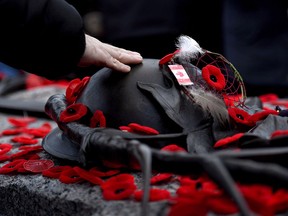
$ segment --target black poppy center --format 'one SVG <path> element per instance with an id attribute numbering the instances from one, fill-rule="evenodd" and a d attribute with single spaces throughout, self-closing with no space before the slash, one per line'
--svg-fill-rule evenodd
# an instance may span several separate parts
<path id="1" fill-rule="evenodd" d="M 120 189 L 118 189 L 114 192 L 117 194 L 121 193 L 126 189 L 122 188 Z"/>
<path id="2" fill-rule="evenodd" d="M 69 108 L 67 111 L 69 112 L 67 113 L 74 114 L 76 113 L 76 110 L 72 108 Z"/>
<path id="3" fill-rule="evenodd" d="M 217 77 L 214 75 L 210 75 L 210 80 L 214 81 L 212 82 L 217 82 Z"/>
<path id="4" fill-rule="evenodd" d="M 244 117 L 242 115 L 238 114 L 236 115 L 237 117 L 238 118 L 242 120 L 244 120 Z"/>

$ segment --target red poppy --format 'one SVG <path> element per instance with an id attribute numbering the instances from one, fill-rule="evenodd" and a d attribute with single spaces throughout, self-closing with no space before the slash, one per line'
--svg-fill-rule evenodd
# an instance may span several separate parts
<path id="1" fill-rule="evenodd" d="M 255 125 L 257 123 L 255 122 L 262 120 L 267 117 L 267 116 L 271 114 L 272 115 L 277 115 L 280 113 L 275 110 L 263 110 L 265 111 L 257 112 L 255 113 L 248 118 L 248 121 L 253 122 L 254 122 Z"/>
<path id="2" fill-rule="evenodd" d="M 25 146 L 21 146 L 17 149 L 22 150 L 27 150 L 31 152 L 34 151 L 39 151 L 43 150 L 43 147 L 41 145 L 37 145 L 29 146 L 23 145 Z"/>
<path id="3" fill-rule="evenodd" d="M 23 128 L 16 128 L 12 129 L 7 129 L 2 131 L 2 135 L 9 135 L 7 136 L 12 135 L 17 135 L 23 132 Z"/>
<path id="4" fill-rule="evenodd" d="M 42 159 L 40 160 L 27 160 L 23 165 L 24 169 L 28 171 L 38 173 L 43 172 L 43 171 L 48 169 L 54 166 L 54 162 L 51 160 L 46 160 Z"/>
<path id="5" fill-rule="evenodd" d="M 275 213 L 272 207 L 269 203 L 269 200 L 272 196 L 273 190 L 270 186 L 262 185 L 255 184 L 253 185 L 239 185 L 240 190 L 242 193 L 252 211 L 256 212 L 260 215 L 264 215 L 271 216 L 275 215 Z"/>
<path id="6" fill-rule="evenodd" d="M 279 99 L 278 95 L 276 94 L 271 93 L 269 94 L 260 95 L 259 98 L 260 99 L 262 103 L 269 102 L 271 102 Z"/>
<path id="7" fill-rule="evenodd" d="M 70 169 L 66 169 L 62 171 L 59 177 L 59 180 L 63 183 L 67 184 L 76 183 L 82 182 L 84 179 L 80 177 L 80 175 L 72 168 Z"/>
<path id="8" fill-rule="evenodd" d="M 126 132 L 133 132 L 133 130 L 128 126 L 119 126 L 119 129 Z"/>
<path id="9" fill-rule="evenodd" d="M 6 164 L 0 168 L 0 174 L 5 174 L 10 173 L 16 171 L 17 171 L 17 169 L 23 166 L 23 163 L 27 160 L 21 159 L 17 159 L 19 160 L 15 160 Z"/>
<path id="10" fill-rule="evenodd" d="M 239 211 L 237 206 L 236 206 L 234 201 L 233 201 L 229 198 L 225 196 L 211 196 L 207 199 L 207 203 L 208 209 L 209 209 L 214 213 L 215 213 L 218 215 L 228 215 L 235 214 Z"/>
<path id="11" fill-rule="evenodd" d="M 207 83 L 210 86 L 219 91 L 223 90 L 225 88 L 226 82 L 224 75 L 222 74 L 220 69 L 218 67 L 209 64 L 202 68 L 202 76 L 203 78 Z"/>
<path id="12" fill-rule="evenodd" d="M 107 185 L 103 188 L 104 187 L 101 187 L 103 191 L 102 192 L 103 198 L 106 200 L 122 200 L 130 198 L 133 194 L 134 192 L 137 188 L 134 182 L 133 183 L 123 181 L 125 182 L 119 182 L 116 184 L 111 184 Z"/>
<path id="13" fill-rule="evenodd" d="M 284 189 L 277 189 L 279 190 L 275 191 L 271 198 L 269 199 L 269 203 L 272 207 L 274 210 L 274 212 L 281 213 L 282 213 L 288 209 L 288 191 Z"/>
<path id="14" fill-rule="evenodd" d="M 287 136 L 288 134 L 288 130 L 276 130 L 271 134 L 271 138 L 272 138 L 280 136 Z"/>
<path id="15" fill-rule="evenodd" d="M 0 144 L 0 155 L 3 155 L 7 153 L 12 149 L 12 145 L 10 144 L 9 144 L 4 143 Z"/>
<path id="16" fill-rule="evenodd" d="M 24 127 L 31 123 L 36 121 L 36 118 L 30 117 L 20 117 L 18 118 L 8 118 L 9 123 L 16 127 Z"/>
<path id="17" fill-rule="evenodd" d="M 110 178 L 104 182 L 101 186 L 102 189 L 106 189 L 104 188 L 109 187 L 112 185 L 115 185 L 121 183 L 125 183 L 134 184 L 134 176 L 130 174 L 123 173 L 118 175 L 117 175 Z"/>
<path id="18" fill-rule="evenodd" d="M 154 202 L 152 201 L 157 201 L 166 200 L 171 198 L 171 195 L 169 191 L 165 189 L 153 188 L 151 188 L 149 192 L 149 201 Z M 143 197 L 144 191 L 142 190 L 138 190 L 134 192 L 134 199 L 137 201 L 141 201 Z"/>
<path id="19" fill-rule="evenodd" d="M 16 143 L 18 143 L 24 145 L 37 144 L 38 142 L 38 140 L 37 139 L 33 139 L 33 137 L 31 136 L 18 136 L 14 137 L 10 140 Z"/>
<path id="20" fill-rule="evenodd" d="M 99 177 L 110 177 L 115 175 L 119 173 L 121 172 L 119 171 L 121 170 L 117 169 L 101 170 L 101 169 L 97 167 L 93 167 L 88 171 L 92 174 Z"/>
<path id="21" fill-rule="evenodd" d="M 21 150 L 23 151 L 19 151 L 15 153 L 10 155 L 11 159 L 29 159 L 32 154 L 32 151 L 30 150 Z"/>
<path id="22" fill-rule="evenodd" d="M 141 125 L 136 123 L 130 123 L 128 126 L 131 128 L 134 133 L 145 134 L 152 135 L 156 135 L 160 133 L 156 130 L 150 127 Z"/>
<path id="23" fill-rule="evenodd" d="M 90 121 L 90 127 L 94 128 L 97 127 L 106 127 L 106 119 L 102 111 L 98 110 L 96 110 L 93 115 Z"/>
<path id="24" fill-rule="evenodd" d="M 93 175 L 94 174 L 90 172 L 81 168 L 76 166 L 77 167 L 73 167 L 73 168 L 80 177 L 86 180 L 95 185 L 101 185 L 103 182 L 103 180 L 97 176 Z"/>
<path id="25" fill-rule="evenodd" d="M 214 144 L 214 148 L 218 148 L 221 147 L 226 146 L 239 140 L 244 134 L 245 133 L 238 133 L 234 135 L 229 137 L 224 138 L 219 140 Z"/>
<path id="26" fill-rule="evenodd" d="M 200 180 L 199 178 L 195 178 L 192 176 L 193 177 L 187 176 L 179 176 L 178 179 L 180 183 L 181 186 L 191 186 L 196 187 L 196 184 L 199 184 Z"/>
<path id="27" fill-rule="evenodd" d="M 60 121 L 65 123 L 79 120 L 80 119 L 87 114 L 88 108 L 84 105 L 79 103 L 77 104 L 72 104 L 68 106 L 65 110 L 61 112 L 60 117 Z"/>
<path id="28" fill-rule="evenodd" d="M 59 178 L 62 172 L 69 169 L 72 169 L 72 167 L 68 166 L 54 166 L 48 169 L 43 171 L 42 174 L 43 176 L 51 178 Z"/>
<path id="29" fill-rule="evenodd" d="M 168 182 L 173 178 L 173 174 L 169 173 L 160 173 L 158 174 L 157 174 L 150 179 L 150 184 L 152 185 L 159 184 L 163 183 Z"/>
<path id="30" fill-rule="evenodd" d="M 66 89 L 66 99 L 69 105 L 75 102 L 77 98 L 81 93 L 85 86 L 86 86 L 90 79 L 90 77 L 85 77 L 81 80 L 78 78 L 71 80 L 67 88 Z"/>
<path id="31" fill-rule="evenodd" d="M 0 162 L 7 161 L 11 159 L 11 157 L 12 156 L 8 155 L 4 154 L 6 155 L 0 155 Z"/>
<path id="32" fill-rule="evenodd" d="M 249 120 L 251 116 L 251 115 L 242 109 L 241 109 L 234 107 L 230 107 L 229 109 L 228 107 L 228 112 L 231 118 L 236 122 L 243 125 L 250 126 L 254 126 L 255 123 L 254 122 L 250 122 Z"/>
<path id="33" fill-rule="evenodd" d="M 180 50 L 176 50 L 175 52 L 165 55 L 164 57 L 160 59 L 159 63 L 160 65 L 170 62 L 168 61 L 172 61 L 171 60 L 175 54 L 179 53 Z"/>
<path id="34" fill-rule="evenodd" d="M 181 152 L 187 152 L 185 149 L 175 144 L 171 144 L 166 146 L 160 149 L 164 151 L 178 152 L 180 151 Z"/>
<path id="35" fill-rule="evenodd" d="M 36 153 L 33 153 L 28 155 L 28 157 L 29 155 L 28 160 L 40 160 L 41 157 L 37 154 Z"/>
<path id="36" fill-rule="evenodd" d="M 194 199 L 183 197 L 179 197 L 175 199 L 175 202 L 171 207 L 169 211 L 168 216 L 180 216 L 178 215 L 185 216 L 192 216 L 190 215 L 197 216 L 207 216 L 209 210 L 206 205 L 204 201 L 207 198 L 203 197 L 199 197 L 199 196 Z"/>
<path id="37" fill-rule="evenodd" d="M 41 127 L 35 128 L 30 128 L 24 129 L 24 132 L 28 134 L 33 135 L 33 136 L 42 138 L 48 134 L 51 130 L 52 128 L 50 124 L 49 123 L 45 123 L 40 126 Z"/>

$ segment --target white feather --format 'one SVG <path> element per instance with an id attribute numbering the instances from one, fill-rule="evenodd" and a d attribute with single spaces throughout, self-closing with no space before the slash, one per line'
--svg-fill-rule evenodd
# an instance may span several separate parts
<path id="1" fill-rule="evenodd" d="M 189 93 L 193 96 L 193 100 L 194 100 L 196 104 L 200 105 L 204 111 L 208 114 L 209 113 L 213 116 L 214 120 L 224 125 L 225 123 L 229 122 L 229 116 L 228 111 L 223 99 L 209 91 L 205 90 L 200 87 L 193 86 L 189 88 Z"/>
<path id="2" fill-rule="evenodd" d="M 200 55 L 198 54 L 203 54 L 204 52 L 203 50 L 197 42 L 189 36 L 181 35 L 178 39 L 176 46 L 179 50 L 179 52 L 175 55 L 181 60 L 186 61 L 188 62 L 195 59 Z"/>

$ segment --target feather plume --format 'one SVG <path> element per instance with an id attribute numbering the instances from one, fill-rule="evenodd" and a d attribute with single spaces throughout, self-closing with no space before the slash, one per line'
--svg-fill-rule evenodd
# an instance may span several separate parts
<path id="1" fill-rule="evenodd" d="M 188 90 L 189 90 L 189 92 L 192 96 L 195 103 L 199 105 L 207 114 L 210 113 L 213 117 L 214 121 L 219 123 L 221 125 L 225 125 L 228 121 L 229 123 L 229 116 L 228 111 L 223 99 L 213 92 L 212 91 L 208 91 L 203 88 L 194 86 L 191 86 Z"/>
<path id="2" fill-rule="evenodd" d="M 209 90 L 206 83 L 202 78 L 202 71 L 197 67 L 191 64 L 188 64 L 190 68 L 190 75 L 194 76 L 195 80 L 193 80 L 194 84 L 188 88 L 189 93 L 192 97 L 195 103 L 199 105 L 203 109 L 205 113 L 213 115 L 214 120 L 220 124 L 226 124 L 229 120 L 229 116 L 227 108 L 222 97 L 216 92 Z M 203 55 L 205 51 L 199 45 L 194 39 L 190 37 L 185 35 L 181 35 L 178 39 L 176 46 L 179 51 L 175 56 L 179 60 L 180 64 L 188 63 L 199 58 L 199 56 Z"/>
<path id="3" fill-rule="evenodd" d="M 176 55 L 179 59 L 180 60 L 188 62 L 195 59 L 200 55 L 198 54 L 203 54 L 204 52 L 200 46 L 195 40 L 188 36 L 182 35 L 179 38 L 178 36 L 178 41 L 176 42 L 176 46 L 179 50 L 179 51 Z"/>

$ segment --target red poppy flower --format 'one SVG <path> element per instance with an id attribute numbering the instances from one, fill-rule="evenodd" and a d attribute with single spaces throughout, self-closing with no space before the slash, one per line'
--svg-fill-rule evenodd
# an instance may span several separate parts
<path id="1" fill-rule="evenodd" d="M 118 169 L 127 167 L 127 166 L 118 162 L 107 160 L 102 160 L 102 162 L 103 166 L 109 168 L 114 169 Z"/>
<path id="2" fill-rule="evenodd" d="M 224 75 L 222 74 L 220 69 L 218 67 L 209 64 L 209 65 L 206 66 L 202 68 L 202 76 L 203 78 L 207 83 L 210 86 L 219 91 L 223 90 L 225 88 L 226 82 Z"/>
<path id="3" fill-rule="evenodd" d="M 78 78 L 71 80 L 67 88 L 66 89 L 66 99 L 68 103 L 69 104 L 70 104 L 74 103 L 79 95 L 80 95 L 84 88 L 87 84 L 90 78 L 91 77 L 85 77 L 81 80 Z"/>
<path id="4" fill-rule="evenodd" d="M 43 171 L 48 169 L 54 166 L 54 162 L 51 160 L 47 160 L 41 159 L 43 160 L 28 160 L 25 162 L 24 162 L 23 166 L 25 170 L 36 173 L 44 172 Z"/>
<path id="5" fill-rule="evenodd" d="M 160 149 L 164 151 L 178 152 L 180 152 L 178 151 L 182 152 L 180 151 L 187 152 L 185 149 L 175 144 L 171 144 L 166 146 Z"/>
<path id="6" fill-rule="evenodd" d="M 272 115 L 278 115 L 279 113 L 275 110 L 266 110 L 259 112 L 255 113 L 248 118 L 248 121 L 253 122 L 255 124 L 257 123 L 255 122 L 262 120 L 267 117 L 267 116 L 271 114 Z"/>
<path id="7" fill-rule="evenodd" d="M 279 99 L 278 95 L 276 94 L 271 93 L 269 94 L 260 95 L 259 98 L 260 99 L 262 103 L 269 102 L 271 102 Z"/>
<path id="8" fill-rule="evenodd" d="M 36 118 L 30 117 L 20 117 L 18 118 L 8 118 L 9 123 L 16 127 L 24 127 L 31 123 L 36 121 Z"/>
<path id="9" fill-rule="evenodd" d="M 73 168 L 80 177 L 86 180 L 95 185 L 101 185 L 103 182 L 103 180 L 97 176 L 93 175 L 92 173 L 85 170 L 81 168 L 76 166 L 77 167 L 73 167 Z"/>
<path id="10" fill-rule="evenodd" d="M 159 184 L 163 183 L 168 182 L 173 178 L 173 174 L 169 173 L 160 173 L 158 174 L 157 174 L 150 179 L 150 184 L 152 185 Z"/>
<path id="11" fill-rule="evenodd" d="M 61 111 L 60 117 L 60 121 L 65 123 L 79 120 L 80 119 L 87 114 L 88 108 L 84 105 L 79 103 L 77 104 L 72 104 L 67 107 L 62 113 Z"/>
<path id="12" fill-rule="evenodd" d="M 43 149 L 44 148 L 40 145 L 36 145 L 30 146 L 23 145 L 25 146 L 21 146 L 17 149 L 22 150 L 26 150 L 31 152 L 36 151 L 37 152 L 38 151 L 42 151 Z"/>
<path id="13" fill-rule="evenodd" d="M 178 215 L 185 216 L 192 216 L 190 215 L 197 216 L 207 216 L 209 210 L 206 205 L 206 203 L 204 200 L 207 198 L 203 197 L 204 198 L 199 197 L 195 197 L 195 199 L 188 198 L 184 197 L 179 197 L 175 199 L 175 202 L 171 207 L 169 211 L 168 216 L 180 216 Z"/>
<path id="14" fill-rule="evenodd" d="M 4 154 L 6 155 L 0 155 L 0 162 L 2 162 L 7 161 L 11 159 L 11 156 L 9 155 Z"/>
<path id="15" fill-rule="evenodd" d="M 176 194 L 180 197 L 192 198 L 194 199 L 197 192 L 197 196 L 202 197 L 202 199 L 206 196 L 202 191 L 198 191 L 197 188 L 197 184 L 190 184 L 192 185 L 187 185 L 181 186 L 177 189 Z"/>
<path id="16" fill-rule="evenodd" d="M 196 187 L 196 184 L 199 184 L 200 180 L 199 178 L 196 178 L 188 176 L 179 176 L 178 179 L 179 181 L 181 186 L 187 186 Z"/>
<path id="17" fill-rule="evenodd" d="M 116 184 L 110 184 L 109 186 L 107 185 L 103 188 L 101 187 L 103 191 L 102 192 L 103 198 L 106 200 L 122 200 L 130 198 L 133 194 L 134 192 L 137 188 L 135 184 L 130 182 L 119 182 Z"/>
<path id="18" fill-rule="evenodd" d="M 68 166 L 55 166 L 53 167 L 52 167 L 48 169 L 43 171 L 42 174 L 43 176 L 51 178 L 59 178 L 62 172 L 69 169 L 72 169 L 72 167 Z"/>
<path id="19" fill-rule="evenodd" d="M 33 137 L 31 136 L 18 136 L 14 137 L 10 140 L 16 143 L 18 143 L 24 145 L 37 144 L 38 142 L 38 140 L 37 139 L 33 139 Z"/>
<path id="20" fill-rule="evenodd" d="M 23 132 L 23 128 L 17 128 L 13 129 L 7 129 L 2 131 L 2 135 L 9 135 L 7 136 L 12 135 L 17 135 Z"/>
<path id="21" fill-rule="evenodd" d="M 97 127 L 106 127 L 106 119 L 102 111 L 98 110 L 96 110 L 92 117 L 90 121 L 90 127 L 94 128 Z"/>
<path id="22" fill-rule="evenodd" d="M 128 126 L 120 126 L 119 129 L 126 132 L 133 132 L 133 130 Z"/>
<path id="23" fill-rule="evenodd" d="M 104 182 L 101 186 L 102 189 L 106 189 L 104 188 L 109 187 L 112 185 L 115 185 L 121 183 L 125 183 L 134 184 L 134 176 L 130 174 L 123 173 L 118 175 L 117 175 L 110 178 Z"/>
<path id="24" fill-rule="evenodd" d="M 72 168 L 70 169 L 66 169 L 62 171 L 59 177 L 59 180 L 63 183 L 67 184 L 76 183 L 82 182 L 84 179 L 80 177 L 78 173 Z"/>
<path id="25" fill-rule="evenodd" d="M 241 138 L 244 134 L 245 133 L 238 133 L 234 135 L 229 137 L 224 138 L 219 140 L 214 144 L 214 148 L 217 148 L 229 145 L 230 144 L 235 142 Z"/>
<path id="26" fill-rule="evenodd" d="M 26 160 L 40 160 L 41 157 L 37 154 L 36 153 L 32 153 L 28 155 L 28 159 Z"/>
<path id="27" fill-rule="evenodd" d="M 288 209 L 288 191 L 284 189 L 278 189 L 272 196 L 269 200 L 269 203 L 272 207 L 274 211 L 274 212 L 278 213 L 282 213 Z"/>
<path id="28" fill-rule="evenodd" d="M 121 172 L 120 171 L 119 169 L 111 169 L 104 171 L 106 170 L 101 170 L 101 169 L 97 167 L 93 167 L 88 171 L 92 174 L 99 177 L 110 177 L 115 175 Z"/>
<path id="29" fill-rule="evenodd" d="M 12 149 L 12 145 L 10 144 L 9 144 L 4 143 L 0 144 L 0 155 L 3 155 L 7 153 Z"/>
<path id="30" fill-rule="evenodd" d="M 17 169 L 23 166 L 23 163 L 27 160 L 21 159 L 17 160 L 15 160 L 6 164 L 0 168 L 0 174 L 5 174 L 10 173 L 16 171 L 17 171 Z"/>
<path id="31" fill-rule="evenodd" d="M 23 151 L 19 151 L 15 153 L 10 155 L 11 159 L 26 159 L 30 157 L 31 155 L 31 150 L 21 150 Z"/>
<path id="32" fill-rule="evenodd" d="M 251 115 L 242 109 L 241 109 L 234 107 L 230 107 L 229 109 L 228 107 L 228 112 L 231 118 L 236 122 L 243 125 L 249 126 L 253 126 L 255 124 L 254 122 L 250 122 L 249 120 L 251 116 Z"/>
<path id="33" fill-rule="evenodd" d="M 237 207 L 233 201 L 227 197 L 225 196 L 211 196 L 207 199 L 207 203 L 208 209 L 209 209 L 214 213 L 215 213 L 218 215 L 228 215 L 235 214 L 239 211 Z"/>
<path id="34" fill-rule="evenodd" d="M 136 133 L 143 134 L 156 135 L 160 133 L 156 130 L 150 127 L 137 124 L 138 123 L 131 123 L 128 125 L 132 130 L 132 131 Z"/>
<path id="35" fill-rule="evenodd" d="M 271 134 L 271 138 L 273 138 L 279 136 L 287 136 L 288 134 L 288 130 L 276 130 Z"/>
<path id="36" fill-rule="evenodd" d="M 41 127 L 35 128 L 30 128 L 24 129 L 24 132 L 28 134 L 33 135 L 33 136 L 42 138 L 48 134 L 51 130 L 52 128 L 50 124 L 49 123 L 45 123 L 40 126 Z"/>
<path id="37" fill-rule="evenodd" d="M 180 50 L 176 50 L 175 52 L 165 55 L 164 57 L 160 59 L 159 64 L 160 65 L 167 63 L 170 61 L 171 61 L 171 60 L 175 54 L 179 53 Z"/>
<path id="38" fill-rule="evenodd" d="M 269 205 L 269 200 L 272 196 L 273 191 L 271 187 L 264 185 L 260 185 L 257 184 L 253 185 L 239 185 L 240 190 L 247 201 L 249 206 L 251 210 L 259 214 L 260 215 L 275 215 L 275 213 L 271 205 Z"/>
<path id="39" fill-rule="evenodd" d="M 157 201 L 166 200 L 171 198 L 171 195 L 169 191 L 165 189 L 153 188 L 151 188 L 149 192 L 149 201 L 154 202 L 152 201 Z M 142 190 L 138 190 L 134 192 L 134 199 L 137 201 L 141 201 L 143 197 L 144 191 Z"/>

